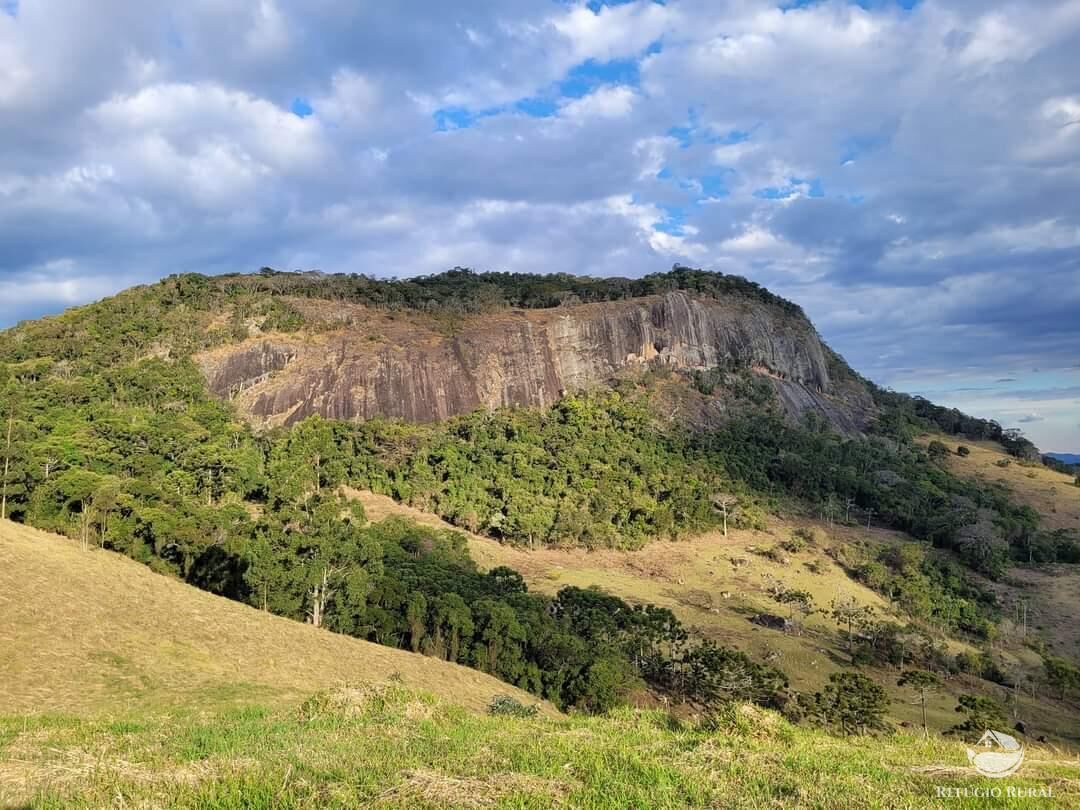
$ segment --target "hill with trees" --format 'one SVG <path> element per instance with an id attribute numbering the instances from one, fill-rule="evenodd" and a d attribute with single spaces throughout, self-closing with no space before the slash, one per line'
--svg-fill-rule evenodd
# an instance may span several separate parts
<path id="1" fill-rule="evenodd" d="M 343 487 L 367 489 L 440 516 L 453 525 L 522 548 L 633 549 L 706 531 L 767 529 L 777 512 L 817 513 L 823 522 L 887 527 L 918 540 L 930 554 L 905 556 L 867 547 L 837 557 L 855 580 L 878 591 L 908 617 L 968 643 L 992 644 L 1002 613 L 987 584 L 1005 582 L 1018 564 L 1080 562 L 1077 532 L 1048 526 L 1038 512 L 995 486 L 954 473 L 944 444 L 915 440 L 926 431 L 1001 443 L 1022 464 L 1038 454 L 1018 433 L 868 384 L 823 344 L 799 308 L 740 278 L 678 268 L 639 280 L 462 272 L 405 281 L 268 271 L 248 276 L 179 276 L 0 333 L 0 413 L 5 421 L 0 517 L 69 536 L 82 547 L 116 551 L 199 588 L 287 618 L 477 669 L 566 708 L 599 713 L 644 694 L 700 709 L 743 699 L 829 725 L 846 689 L 868 693 L 858 678 L 839 679 L 819 694 L 796 694 L 780 667 L 697 633 L 668 609 L 638 598 L 576 586 L 536 593 L 513 568 L 480 569 L 461 534 L 398 520 L 370 523 Z M 495 331 L 541 312 L 546 329 L 596 308 L 635 331 L 664 327 L 677 344 L 654 345 L 651 331 L 635 361 L 603 380 L 516 407 L 478 407 L 440 420 L 330 419 L 282 404 L 296 419 L 270 426 L 253 421 L 234 390 L 212 386 L 205 357 L 238 346 L 265 345 L 275 369 L 274 345 L 305 346 L 314 354 L 347 342 L 362 356 L 355 318 L 425 330 L 451 346 L 479 316 Z M 724 312 L 778 332 L 755 335 L 716 355 L 716 342 Z M 863 651 L 873 661 L 888 661 L 904 647 L 888 629 Z M 848 622 L 851 664 L 864 646 Z M 683 302 L 693 315 L 674 323 L 664 319 Z M 841 732 L 874 727 L 841 717 Z M 371 352 L 386 352 L 387 335 L 374 335 Z M 604 351 L 604 329 L 590 337 Z"/>

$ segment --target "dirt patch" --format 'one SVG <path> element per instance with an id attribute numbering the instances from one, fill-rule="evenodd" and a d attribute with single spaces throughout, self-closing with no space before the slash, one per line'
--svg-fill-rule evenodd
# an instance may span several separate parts
<path id="1" fill-rule="evenodd" d="M 375 800 L 375 807 L 414 806 L 481 808 L 492 807 L 513 796 L 523 794 L 533 797 L 543 797 L 544 801 L 563 806 L 572 786 L 568 783 L 520 774 L 502 774 L 481 778 L 458 777 L 427 769 L 404 772 L 404 781 L 381 794 Z"/>

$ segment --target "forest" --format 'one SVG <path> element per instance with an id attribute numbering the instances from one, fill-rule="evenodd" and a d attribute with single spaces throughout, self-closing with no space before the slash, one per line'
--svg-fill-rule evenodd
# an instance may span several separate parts
<path id="1" fill-rule="evenodd" d="M 705 431 L 658 423 L 645 391 L 625 387 L 567 395 L 551 410 L 478 412 L 429 426 L 377 420 L 357 425 L 310 418 L 288 430 L 255 433 L 224 402 L 211 398 L 190 355 L 194 350 L 237 338 L 237 306 L 285 330 L 303 323 L 283 295 L 345 295 L 386 306 L 558 305 L 568 295 L 595 301 L 675 288 L 770 297 L 760 287 L 732 277 L 681 269 L 633 281 L 457 272 L 407 282 L 266 272 L 242 277 L 183 276 L 0 333 L 0 415 L 4 425 L 0 516 L 72 536 L 84 545 L 112 549 L 200 587 L 292 618 L 479 668 L 564 706 L 602 712 L 641 683 L 700 704 L 735 694 L 772 706 L 786 702 L 784 675 L 735 651 L 692 640 L 670 612 L 571 587 L 550 598 L 530 594 L 518 574 L 505 568 L 482 574 L 469 558 L 462 537 L 396 521 L 369 524 L 357 504 L 340 499 L 340 486 L 364 487 L 438 514 L 455 525 L 515 544 L 628 548 L 721 525 L 724 509 L 734 526 L 760 526 L 778 504 L 823 513 L 830 520 L 869 520 L 907 531 L 993 579 L 1002 577 L 1013 560 L 1080 561 L 1076 535 L 1043 531 L 1034 511 L 953 475 L 912 437 L 930 428 L 983 435 L 992 425 L 953 416 L 915 399 L 878 391 L 880 418 L 868 436 L 841 437 L 812 419 L 799 426 L 751 409 Z M 918 560 L 857 560 L 851 570 L 911 613 L 975 637 L 985 637 L 995 609 L 957 567 L 943 567 L 929 557 Z"/>

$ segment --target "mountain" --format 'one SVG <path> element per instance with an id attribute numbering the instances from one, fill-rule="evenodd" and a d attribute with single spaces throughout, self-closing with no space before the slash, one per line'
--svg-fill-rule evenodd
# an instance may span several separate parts
<path id="1" fill-rule="evenodd" d="M 989 463 L 1027 468 L 1035 446 L 999 425 L 870 384 L 825 345 L 798 306 L 738 277 L 679 268 L 638 280 L 457 271 L 410 280 L 271 271 L 215 278 L 187 273 L 0 333 L 1 517 L 74 538 L 81 547 L 115 551 L 191 585 L 278 616 L 485 673 L 563 708 L 599 714 L 623 704 L 666 701 L 696 712 L 741 699 L 845 730 L 849 721 L 823 706 L 835 675 L 875 712 L 887 703 L 900 665 L 962 676 L 963 693 L 989 697 L 1015 673 L 1050 687 L 1024 711 L 1034 727 L 1060 740 L 1076 737 L 1067 704 L 1075 670 L 1071 635 L 1036 650 L 1014 631 L 1010 573 L 1030 564 L 1061 565 L 1064 583 L 1080 556 L 1080 539 L 1071 523 L 1049 521 L 994 482 L 950 463 L 990 441 L 1012 454 Z M 931 707 L 929 725 L 939 731 L 954 725 L 958 686 L 950 684 Z M 372 522 L 364 507 L 390 499 L 404 511 Z"/>
<path id="2" fill-rule="evenodd" d="M 1052 452 L 1044 454 L 1051 457 L 1066 464 L 1075 465 L 1080 464 L 1080 454 L 1068 453 L 1057 453 Z"/>

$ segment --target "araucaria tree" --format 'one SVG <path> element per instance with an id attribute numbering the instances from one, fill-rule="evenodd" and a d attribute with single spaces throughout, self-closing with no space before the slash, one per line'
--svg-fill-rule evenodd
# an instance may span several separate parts
<path id="1" fill-rule="evenodd" d="M 942 682 L 940 678 L 936 673 L 920 670 L 910 670 L 903 673 L 898 682 L 899 686 L 912 688 L 918 694 L 921 707 L 922 723 L 924 735 L 929 737 L 926 710 L 928 693 L 941 688 Z"/>

